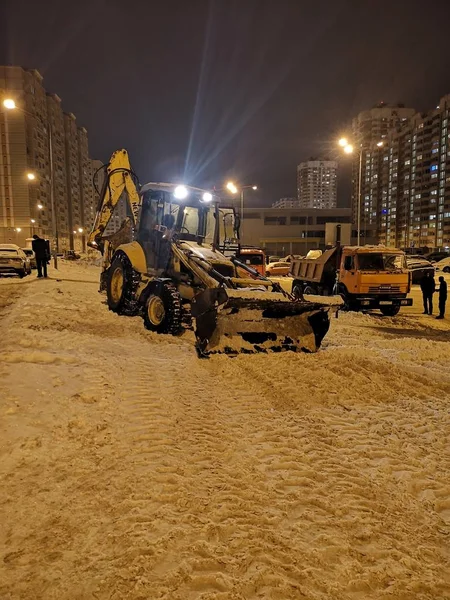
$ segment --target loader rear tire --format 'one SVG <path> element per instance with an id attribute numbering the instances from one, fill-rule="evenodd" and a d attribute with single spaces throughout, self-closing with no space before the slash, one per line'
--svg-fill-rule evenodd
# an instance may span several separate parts
<path id="1" fill-rule="evenodd" d="M 180 333 L 182 326 L 182 314 L 181 297 L 175 286 L 166 282 L 149 294 L 146 300 L 143 312 L 144 325 L 148 330 L 160 333 L 175 335 Z"/>
<path id="2" fill-rule="evenodd" d="M 121 315 L 123 314 L 130 315 L 136 314 L 136 310 L 137 304 L 133 297 L 133 271 L 132 266 L 127 256 L 123 254 L 118 254 L 113 260 L 109 271 L 106 284 L 107 298 L 109 309 L 114 312 Z"/>

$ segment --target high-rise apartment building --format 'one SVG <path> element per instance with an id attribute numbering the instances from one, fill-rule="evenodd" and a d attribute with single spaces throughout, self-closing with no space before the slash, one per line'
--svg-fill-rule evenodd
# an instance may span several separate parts
<path id="1" fill-rule="evenodd" d="M 56 224 L 55 232 L 58 237 L 58 248 L 61 250 L 70 249 L 70 243 L 69 204 L 67 198 L 67 170 L 65 142 L 64 116 L 61 105 L 61 99 L 55 94 L 47 94 L 47 110 L 48 120 L 51 126 L 51 131 L 53 170 L 54 205 Z M 41 222 L 44 229 L 42 233 L 46 236 L 52 235 L 52 227 L 49 227 L 52 214 L 49 197 L 49 201 L 39 202 L 44 208 L 37 213 L 41 218 Z M 50 165 L 43 165 L 47 171 L 46 178 L 49 182 L 50 169 Z M 45 218 L 48 214 L 49 219 Z"/>
<path id="2" fill-rule="evenodd" d="M 316 160 L 312 159 L 302 163 L 297 166 L 297 184 L 298 198 L 301 208 L 331 209 L 336 207 L 337 193 L 337 162 L 326 160 Z"/>
<path id="3" fill-rule="evenodd" d="M 289 197 L 284 197 L 286 198 L 281 198 L 277 201 L 272 204 L 272 208 L 300 208 L 300 203 L 298 199 L 297 198 Z"/>
<path id="4" fill-rule="evenodd" d="M 360 213 L 361 233 L 364 239 L 365 231 L 370 227 L 378 227 L 380 222 L 382 198 L 380 172 L 383 168 L 382 159 L 384 155 L 385 141 L 390 131 L 400 129 L 406 126 L 415 113 L 414 108 L 406 108 L 401 104 L 393 106 L 381 103 L 372 108 L 361 112 L 352 122 L 352 129 L 354 152 L 352 179 L 352 208 L 353 222 L 357 224 L 358 212 L 358 203 L 360 203 Z M 361 189 L 358 188 L 361 180 Z"/>
<path id="5" fill-rule="evenodd" d="M 87 227 L 84 223 L 85 211 L 93 202 L 93 190 L 91 184 L 91 170 L 88 155 L 88 143 L 86 130 L 77 128 L 75 116 L 62 113 L 60 98 L 53 94 L 48 94 L 42 84 L 42 78 L 38 71 L 9 66 L 0 68 L 0 243 L 16 243 L 23 245 L 35 232 L 51 239 L 53 247 L 59 250 L 73 248 L 75 241 L 80 242 L 81 228 L 83 235 Z M 8 99 L 15 102 L 15 107 L 9 109 L 2 103 Z"/>
<path id="6" fill-rule="evenodd" d="M 440 100 L 438 107 L 424 114 L 416 114 L 401 131 L 392 131 L 383 150 L 383 166 L 381 178 L 382 201 L 380 213 L 379 242 L 400 247 L 419 248 L 425 247 L 442 249 L 450 246 L 450 94 Z"/>

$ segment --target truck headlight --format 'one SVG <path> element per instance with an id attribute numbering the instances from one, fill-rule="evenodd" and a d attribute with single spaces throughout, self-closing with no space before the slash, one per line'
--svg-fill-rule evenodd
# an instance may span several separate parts
<path id="1" fill-rule="evenodd" d="M 211 202 L 213 198 L 212 194 L 208 192 L 205 192 L 202 196 L 202 200 L 205 202 Z"/>

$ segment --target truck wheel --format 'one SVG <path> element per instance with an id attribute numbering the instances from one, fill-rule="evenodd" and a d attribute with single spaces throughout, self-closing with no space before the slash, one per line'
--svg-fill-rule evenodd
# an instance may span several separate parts
<path id="1" fill-rule="evenodd" d="M 132 315 L 136 313 L 137 304 L 133 296 L 133 271 L 132 266 L 128 258 L 123 254 L 119 254 L 113 260 L 108 275 L 106 287 L 108 305 L 110 309 L 118 314 L 125 314 Z"/>
<path id="2" fill-rule="evenodd" d="M 176 335 L 180 332 L 182 325 L 182 318 L 181 297 L 175 286 L 169 283 L 164 283 L 161 288 L 150 293 L 145 303 L 143 314 L 144 324 L 147 329 L 155 332 Z"/>
<path id="3" fill-rule="evenodd" d="M 292 289 L 292 295 L 297 299 L 302 299 L 303 297 L 303 289 L 300 283 L 295 283 Z"/>
<path id="4" fill-rule="evenodd" d="M 397 315 L 400 309 L 400 305 L 393 305 L 391 306 L 384 306 L 380 307 L 380 310 L 383 315 L 392 317 Z"/>
<path id="5" fill-rule="evenodd" d="M 306 295 L 317 295 L 317 291 L 314 285 L 306 284 L 303 289 L 303 294 Z"/>
<path id="6" fill-rule="evenodd" d="M 18 271 L 18 275 L 21 279 L 25 277 L 27 273 L 26 272 L 25 270 L 20 270 L 22 271 Z"/>

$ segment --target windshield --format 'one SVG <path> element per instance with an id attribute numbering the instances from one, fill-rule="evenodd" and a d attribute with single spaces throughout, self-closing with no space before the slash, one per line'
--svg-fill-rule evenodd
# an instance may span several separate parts
<path id="1" fill-rule="evenodd" d="M 394 271 L 406 268 L 405 256 L 401 254 L 381 253 L 375 253 L 359 254 L 358 252 L 358 261 L 359 269 L 363 271 L 365 270 L 374 271 Z"/>
<path id="2" fill-rule="evenodd" d="M 243 263 L 249 265 L 263 265 L 264 263 L 264 256 L 260 254 L 251 254 L 243 253 L 238 256 L 238 260 Z"/>

